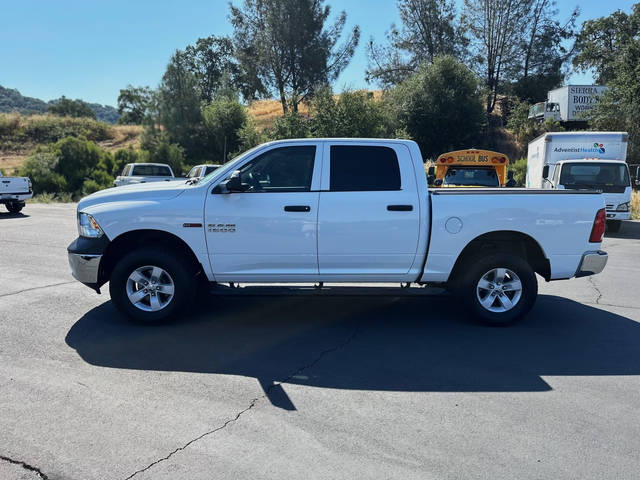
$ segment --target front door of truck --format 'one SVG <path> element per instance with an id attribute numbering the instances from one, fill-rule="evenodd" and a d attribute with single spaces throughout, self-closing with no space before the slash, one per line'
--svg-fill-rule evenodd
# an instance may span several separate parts
<path id="1" fill-rule="evenodd" d="M 416 257 L 420 224 L 420 208 L 415 175 L 408 148 L 402 144 L 382 145 L 374 142 L 359 144 L 335 141 L 325 144 L 318 224 L 318 254 L 319 270 L 324 281 L 336 281 L 370 277 L 379 280 L 388 276 L 389 281 L 394 281 L 409 271 Z"/>
<path id="2" fill-rule="evenodd" d="M 242 192 L 218 193 L 213 189 L 208 193 L 205 208 L 206 236 L 211 266 L 217 281 L 272 281 L 314 278 L 318 275 L 317 252 L 317 222 L 322 143 L 311 141 L 262 150 L 238 169 Z M 318 185 L 314 189 L 314 180 Z"/>

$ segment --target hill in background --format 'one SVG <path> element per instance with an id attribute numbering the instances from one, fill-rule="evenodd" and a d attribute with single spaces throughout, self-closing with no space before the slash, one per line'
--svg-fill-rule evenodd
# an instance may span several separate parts
<path id="1" fill-rule="evenodd" d="M 32 114 L 41 114 L 45 113 L 48 107 L 56 102 L 55 100 L 47 102 L 37 98 L 24 96 L 16 89 L 12 89 L 0 86 L 0 113 L 7 113 L 16 112 L 27 115 Z M 101 105 L 97 103 L 86 103 L 95 113 L 97 120 L 112 124 L 116 123 L 119 117 L 118 111 L 114 107 L 106 105 Z"/>

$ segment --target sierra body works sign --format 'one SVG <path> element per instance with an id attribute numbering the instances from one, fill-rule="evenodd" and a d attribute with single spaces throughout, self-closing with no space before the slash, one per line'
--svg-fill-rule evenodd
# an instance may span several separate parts
<path id="1" fill-rule="evenodd" d="M 585 120 L 600 98 L 607 89 L 607 86 L 598 86 L 590 85 L 580 86 L 576 85 L 572 86 L 570 85 L 550 91 L 548 95 L 548 102 L 559 103 L 561 118 L 565 121 L 574 121 Z"/>

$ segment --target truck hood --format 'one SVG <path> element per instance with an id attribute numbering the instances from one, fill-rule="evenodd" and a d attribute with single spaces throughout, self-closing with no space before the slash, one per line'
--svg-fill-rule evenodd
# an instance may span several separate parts
<path id="1" fill-rule="evenodd" d="M 109 188 L 96 192 L 81 199 L 78 206 L 79 211 L 94 205 L 113 202 L 123 202 L 133 200 L 168 200 L 176 197 L 189 188 L 184 179 L 175 181 L 143 183 Z"/>

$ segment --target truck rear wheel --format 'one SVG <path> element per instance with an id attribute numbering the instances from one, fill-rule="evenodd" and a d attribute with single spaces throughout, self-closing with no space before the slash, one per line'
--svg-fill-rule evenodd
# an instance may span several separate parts
<path id="1" fill-rule="evenodd" d="M 9 212 L 13 214 L 19 213 L 23 208 L 25 206 L 24 202 L 10 202 L 6 204 L 6 207 Z"/>
<path id="2" fill-rule="evenodd" d="M 525 315 L 532 307 L 537 296 L 537 280 L 534 271 L 526 261 L 517 255 L 496 253 L 482 257 L 475 257 L 465 264 L 467 269 L 463 274 L 459 286 L 459 293 L 469 310 L 483 323 L 494 326 L 505 326 L 513 323 Z"/>
<path id="3" fill-rule="evenodd" d="M 110 296 L 117 309 L 132 320 L 146 324 L 159 324 L 179 318 L 189 306 L 196 288 L 195 272 L 191 265 L 191 261 L 183 255 L 156 247 L 149 247 L 136 250 L 123 257 L 115 266 L 112 272 L 109 285 Z"/>

